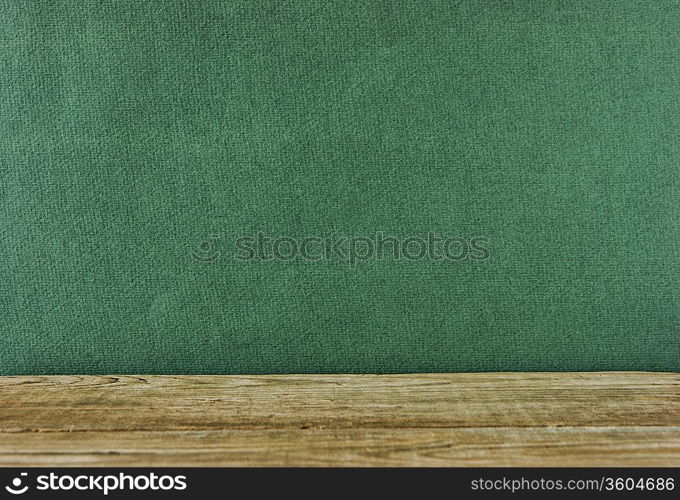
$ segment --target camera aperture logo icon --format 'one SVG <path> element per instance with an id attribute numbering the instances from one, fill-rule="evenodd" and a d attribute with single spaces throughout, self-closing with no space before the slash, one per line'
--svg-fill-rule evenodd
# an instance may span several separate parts
<path id="1" fill-rule="evenodd" d="M 22 478 L 27 476 L 27 473 L 24 472 L 20 474 L 20 477 L 15 477 L 12 481 L 11 486 L 5 486 L 5 489 L 10 493 L 15 495 L 19 495 L 25 493 L 29 489 L 27 485 L 22 487 Z"/>

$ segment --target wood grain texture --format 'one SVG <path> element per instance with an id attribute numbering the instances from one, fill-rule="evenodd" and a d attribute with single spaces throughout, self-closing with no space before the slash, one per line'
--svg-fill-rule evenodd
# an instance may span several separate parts
<path id="1" fill-rule="evenodd" d="M 0 377 L 0 465 L 121 466 L 243 465 L 440 466 L 612 466 L 627 465 L 680 466 L 680 374 L 610 372 L 606 373 L 502 373 L 398 375 L 183 376 L 60 376 Z"/>

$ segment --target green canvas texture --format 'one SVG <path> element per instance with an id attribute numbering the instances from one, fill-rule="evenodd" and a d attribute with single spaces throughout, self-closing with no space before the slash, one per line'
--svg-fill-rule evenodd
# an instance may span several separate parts
<path id="1" fill-rule="evenodd" d="M 674 0 L 460 1 L 61 0 L 57 1 L 0 0 L 0 374 L 197 373 L 213 374 L 507 371 L 680 370 L 680 2 Z"/>

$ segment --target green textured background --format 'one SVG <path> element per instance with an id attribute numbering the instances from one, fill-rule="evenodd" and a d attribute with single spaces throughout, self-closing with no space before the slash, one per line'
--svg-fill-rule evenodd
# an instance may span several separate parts
<path id="1" fill-rule="evenodd" d="M 524 370 L 680 370 L 680 2 L 667 0 L 545 1 L 53 1 L 0 0 L 0 373 L 182 373 L 373 372 Z M 226 257 L 206 265 L 189 256 L 210 233 L 219 233 L 225 256 L 230 238 L 260 230 L 275 235 L 426 235 L 429 231 L 460 236 L 484 235 L 490 238 L 491 259 L 483 262 L 370 261 L 352 268 L 340 261 L 242 262 Z"/>

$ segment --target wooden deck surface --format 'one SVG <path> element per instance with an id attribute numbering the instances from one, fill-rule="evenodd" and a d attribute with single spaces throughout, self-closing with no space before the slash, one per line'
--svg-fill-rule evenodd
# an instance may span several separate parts
<path id="1" fill-rule="evenodd" d="M 606 373 L 493 373 L 475 374 L 248 376 L 42 376 L 0 377 L 0 466 L 495 466 L 680 466 L 680 374 L 610 372 Z"/>

